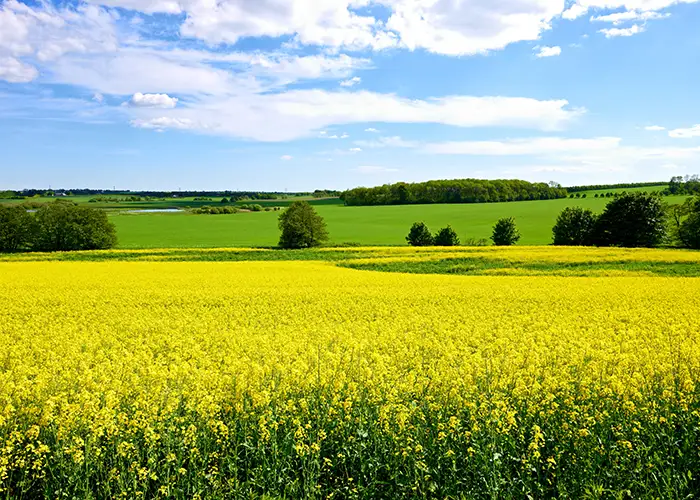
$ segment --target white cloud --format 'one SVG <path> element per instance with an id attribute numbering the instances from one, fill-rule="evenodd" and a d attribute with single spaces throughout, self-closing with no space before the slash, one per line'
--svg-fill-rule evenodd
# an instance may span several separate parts
<path id="1" fill-rule="evenodd" d="M 354 171 L 365 174 L 378 174 L 387 173 L 398 172 L 399 170 L 395 168 L 384 167 L 380 166 L 358 166 Z"/>
<path id="2" fill-rule="evenodd" d="M 289 155 L 284 155 L 279 158 L 283 161 L 289 161 L 293 159 L 293 157 Z"/>
<path id="3" fill-rule="evenodd" d="M 700 124 L 693 126 L 689 128 L 681 128 L 669 131 L 668 135 L 673 138 L 689 138 L 700 137 Z"/>
<path id="4" fill-rule="evenodd" d="M 196 124 L 192 120 L 185 118 L 160 117 L 148 120 L 136 119 L 131 122 L 132 126 L 137 128 L 152 129 L 160 131 L 167 129 L 187 130 L 197 128 Z"/>
<path id="5" fill-rule="evenodd" d="M 600 33 L 604 34 L 606 38 L 621 37 L 629 37 L 641 33 L 645 31 L 645 27 L 636 24 L 628 28 L 612 28 L 599 30 L 599 34 Z"/>
<path id="6" fill-rule="evenodd" d="M 104 102 L 104 98 L 103 94 L 99 93 L 94 93 L 96 94 L 93 94 L 92 100 L 100 104 L 101 104 Z"/>
<path id="7" fill-rule="evenodd" d="M 299 43 L 320 43 L 325 50 L 320 54 L 300 56 L 281 53 L 248 53 L 178 48 L 173 42 L 141 36 L 150 22 L 137 27 L 114 11 L 93 5 L 81 4 L 74 8 L 57 8 L 43 2 L 31 7 L 13 0 L 0 4 L 0 78 L 14 82 L 38 80 L 42 83 L 73 85 L 92 95 L 101 95 L 104 103 L 113 102 L 112 95 L 131 104 L 117 110 L 107 105 L 99 107 L 85 99 L 82 104 L 130 121 L 136 127 L 164 130 L 170 128 L 265 141 L 283 141 L 316 136 L 322 129 L 354 124 L 385 123 L 431 123 L 462 127 L 507 127 L 558 131 L 586 110 L 571 107 L 566 100 L 540 100 L 523 97 L 477 97 L 460 95 L 411 100 L 392 94 L 353 90 L 290 89 L 289 84 L 305 80 L 352 78 L 355 70 L 371 67 L 371 60 L 337 53 L 333 48 L 361 46 L 378 48 L 388 38 L 398 43 L 396 36 L 385 33 L 388 24 L 369 17 L 360 7 L 369 5 L 368 0 L 322 2 L 318 0 L 224 0 L 213 6 L 201 0 L 94 0 L 101 4 L 143 11 L 187 14 L 183 34 L 192 29 L 209 41 L 282 32 L 296 36 Z M 405 36 L 422 37 L 420 28 L 430 26 L 429 38 L 414 39 L 406 46 L 448 53 L 467 53 L 475 47 L 497 47 L 522 37 L 519 18 L 529 27 L 533 18 L 548 17 L 555 9 L 545 4 L 551 0 L 535 0 L 535 6 L 496 5 L 480 0 L 483 9 L 471 18 L 466 5 L 448 5 L 443 1 L 374 0 L 391 10 L 390 17 Z M 528 30 L 534 37 L 546 26 Z M 230 17 L 234 11 L 251 16 Z M 350 137 L 346 134 L 335 134 L 339 140 Z M 210 17 L 220 11 L 224 14 L 222 18 Z M 177 104 L 173 95 L 183 98 Z"/>
<path id="8" fill-rule="evenodd" d="M 562 53 L 561 47 L 557 46 L 550 47 L 546 46 L 542 47 L 538 47 L 534 48 L 540 50 L 534 55 L 538 58 L 544 58 L 549 57 L 558 56 Z"/>
<path id="9" fill-rule="evenodd" d="M 178 100 L 177 98 L 171 97 L 166 94 L 143 94 L 139 92 L 134 94 L 128 102 L 130 106 L 138 107 L 153 108 L 171 109 L 176 107 Z"/>
<path id="10" fill-rule="evenodd" d="M 563 19 L 571 20 L 575 19 L 583 15 L 588 11 L 588 7 L 586 7 L 580 4 L 573 4 L 566 10 L 562 14 Z"/>
<path id="11" fill-rule="evenodd" d="M 232 44 L 245 37 L 293 37 L 292 43 L 355 50 L 368 49 L 379 50 L 402 46 L 411 50 L 422 49 L 441 54 L 456 55 L 476 54 L 501 49 L 512 43 L 536 39 L 565 8 L 562 0 L 508 0 L 496 3 L 485 0 L 456 1 L 434 0 L 222 0 L 215 2 L 207 0 L 89 0 L 96 4 L 121 7 L 148 13 L 162 13 L 186 15 L 180 30 L 182 36 L 196 38 L 213 45 L 221 43 Z M 371 4 L 378 5 L 388 10 L 388 20 L 378 19 L 361 8 Z"/>
<path id="12" fill-rule="evenodd" d="M 549 29 L 551 20 L 562 13 L 565 2 L 554 0 L 534 0 L 523 2 L 512 1 L 492 2 L 485 0 L 460 1 L 410 0 L 378 0 L 383 4 L 390 7 L 393 11 L 386 26 L 399 34 L 402 44 L 412 50 L 422 48 L 432 52 L 450 55 L 465 55 L 483 53 L 488 51 L 501 49 L 514 42 L 538 39 L 542 31 Z"/>
<path id="13" fill-rule="evenodd" d="M 662 126 L 654 125 L 650 126 L 648 126 L 644 127 L 644 130 L 649 131 L 662 131 L 666 130 L 666 128 Z"/>
<path id="14" fill-rule="evenodd" d="M 629 11 L 621 12 L 600 16 L 592 16 L 590 20 L 592 22 L 609 22 L 616 26 L 628 22 L 645 21 L 665 18 L 671 15 L 667 13 L 663 14 L 653 11 L 643 11 L 631 10 Z"/>
<path id="15" fill-rule="evenodd" d="M 80 5 L 74 9 L 68 8 L 58 9 L 47 3 L 41 3 L 34 7 L 13 0 L 9 0 L 0 5 L 0 78 L 15 83 L 32 81 L 40 75 L 35 63 L 47 63 L 55 60 L 66 54 L 77 53 L 83 54 L 115 51 L 117 47 L 114 15 L 94 6 Z M 19 59 L 19 57 L 33 60 L 34 65 Z"/>
<path id="16" fill-rule="evenodd" d="M 340 86 L 345 87 L 352 87 L 360 83 L 361 83 L 362 79 L 359 77 L 353 77 L 353 78 L 340 82 Z"/>
<path id="17" fill-rule="evenodd" d="M 368 128 L 363 131 L 370 133 L 377 133 L 380 131 L 374 128 Z"/>
<path id="18" fill-rule="evenodd" d="M 358 148 L 352 148 L 348 150 L 352 153 L 358 153 L 364 151 L 361 148 L 357 147 Z"/>
<path id="19" fill-rule="evenodd" d="M 4 80 L 13 83 L 25 83 L 33 81 L 39 74 L 36 68 L 23 62 L 16 58 L 12 57 L 0 57 L 0 80 Z"/>

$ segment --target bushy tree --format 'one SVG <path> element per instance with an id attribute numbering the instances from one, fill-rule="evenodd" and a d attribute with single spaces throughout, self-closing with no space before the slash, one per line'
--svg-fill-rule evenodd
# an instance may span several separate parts
<path id="1" fill-rule="evenodd" d="M 687 200 L 683 206 L 685 209 L 685 213 L 688 216 L 679 224 L 678 233 L 678 238 L 684 247 L 696 249 L 700 249 L 700 197 Z"/>
<path id="2" fill-rule="evenodd" d="M 510 246 L 515 244 L 520 240 L 521 236 L 515 222 L 514 218 L 510 217 L 511 218 L 502 218 L 495 224 L 491 238 L 494 244 L 498 246 Z"/>
<path id="3" fill-rule="evenodd" d="M 433 237 L 424 222 L 415 222 L 412 226 L 406 240 L 411 246 L 431 246 L 434 242 Z"/>
<path id="4" fill-rule="evenodd" d="M 581 246 L 593 245 L 593 238 L 596 225 L 597 217 L 591 210 L 578 207 L 566 207 L 560 214 L 553 229 L 553 245 Z"/>
<path id="5" fill-rule="evenodd" d="M 458 235 L 450 225 L 439 230 L 436 234 L 434 238 L 434 244 L 437 246 L 459 246 L 460 242 Z"/>
<path id="6" fill-rule="evenodd" d="M 679 232 L 679 239 L 685 247 L 696 249 L 700 249 L 700 212 L 694 212 L 682 223 Z"/>
<path id="7" fill-rule="evenodd" d="M 21 206 L 6 206 L 0 205 L 0 252 L 14 252 L 27 249 L 30 246 L 34 236 L 35 225 L 33 216 L 27 212 L 26 208 Z"/>
<path id="8" fill-rule="evenodd" d="M 108 249 L 114 247 L 117 242 L 115 226 L 109 221 L 106 212 L 85 206 L 80 206 L 70 202 L 57 201 L 38 208 L 36 215 L 36 235 L 33 248 L 39 251 L 62 251 Z"/>
<path id="9" fill-rule="evenodd" d="M 295 201 L 279 216 L 279 227 L 282 232 L 280 237 L 279 246 L 283 248 L 307 248 L 320 246 L 329 239 L 325 221 L 314 209 L 307 201 Z"/>
<path id="10" fill-rule="evenodd" d="M 659 245 L 664 239 L 666 235 L 666 225 L 664 205 L 660 197 L 639 193 L 620 195 L 608 204 L 596 223 L 594 238 L 594 243 L 599 246 L 644 247 L 653 247 Z"/>

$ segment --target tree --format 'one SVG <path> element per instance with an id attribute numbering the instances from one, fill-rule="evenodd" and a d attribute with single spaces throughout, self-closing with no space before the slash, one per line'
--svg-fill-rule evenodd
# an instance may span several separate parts
<path id="1" fill-rule="evenodd" d="M 406 240 L 411 246 L 430 246 L 434 244 L 433 238 L 427 226 L 422 222 L 415 222 L 412 226 Z"/>
<path id="2" fill-rule="evenodd" d="M 558 217 L 555 225 L 553 228 L 553 245 L 580 246 L 588 246 L 593 244 L 593 236 L 596 225 L 597 217 L 591 210 L 578 207 L 568 207 L 563 210 Z"/>
<path id="3" fill-rule="evenodd" d="M 439 230 L 436 234 L 434 238 L 434 244 L 437 246 L 459 246 L 460 242 L 459 238 L 457 234 L 452 227 L 448 225 L 448 226 Z"/>
<path id="4" fill-rule="evenodd" d="M 666 236 L 665 211 L 660 197 L 638 193 L 621 195 L 608 203 L 603 213 L 598 219 L 594 233 L 594 243 L 599 246 L 644 247 L 654 247 L 661 243 Z"/>
<path id="5" fill-rule="evenodd" d="M 689 199 L 683 204 L 681 210 L 688 216 L 679 224 L 678 231 L 678 238 L 684 247 L 696 249 L 700 249 L 700 197 L 693 199 Z"/>
<path id="6" fill-rule="evenodd" d="M 515 244 L 520 240 L 521 236 L 516 226 L 514 218 L 510 217 L 511 218 L 503 218 L 498 221 L 494 227 L 491 238 L 494 244 L 498 246 L 510 246 Z"/>
<path id="7" fill-rule="evenodd" d="M 324 242 L 328 240 L 328 234 L 325 222 L 322 217 L 318 215 L 312 206 L 307 201 L 295 201 L 279 216 L 279 227 L 282 232 L 279 243 L 279 246 L 283 248 L 305 248 L 321 246 Z"/>
<path id="8" fill-rule="evenodd" d="M 114 247 L 117 242 L 115 226 L 109 221 L 106 212 L 85 206 L 80 206 L 71 202 L 61 201 L 46 204 L 38 209 L 36 215 L 36 235 L 33 248 L 39 251 L 62 251 L 108 249 Z"/>
<path id="9" fill-rule="evenodd" d="M 221 199 L 220 203 L 225 204 L 229 203 L 229 199 L 225 197 Z"/>
<path id="10" fill-rule="evenodd" d="M 666 205 L 665 209 L 668 216 L 668 236 L 670 241 L 681 243 L 680 232 L 682 224 L 687 217 L 695 211 L 696 204 L 696 200 L 689 198 L 681 204 Z M 698 207 L 700 210 L 700 205 Z"/>
<path id="11" fill-rule="evenodd" d="M 33 216 L 22 206 L 6 206 L 0 205 L 0 252 L 14 252 L 27 249 L 31 243 L 33 238 L 35 225 Z"/>
<path id="12" fill-rule="evenodd" d="M 679 238 L 683 245 L 689 248 L 700 249 L 700 212 L 694 212 L 682 223 L 679 232 Z"/>

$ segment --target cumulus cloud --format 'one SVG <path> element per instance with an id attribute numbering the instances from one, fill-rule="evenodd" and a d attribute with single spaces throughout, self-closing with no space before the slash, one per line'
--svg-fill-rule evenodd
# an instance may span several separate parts
<path id="1" fill-rule="evenodd" d="M 531 0 L 524 2 L 510 0 L 495 3 L 484 0 L 461 2 L 426 0 L 250 0 L 223 0 L 216 2 L 205 0 L 89 0 L 94 3 L 144 12 L 187 15 L 180 29 L 181 36 L 196 38 L 210 44 L 235 43 L 244 37 L 293 37 L 293 43 L 353 50 L 403 47 L 411 50 L 422 49 L 441 54 L 458 55 L 474 54 L 501 49 L 512 43 L 527 40 L 536 40 L 543 31 L 550 28 L 550 22 L 564 11 L 564 3 L 558 0 Z M 381 19 L 363 9 L 371 3 L 383 7 L 389 15 L 386 19 Z"/>
<path id="2" fill-rule="evenodd" d="M 352 87 L 358 84 L 362 81 L 360 77 L 353 77 L 353 78 L 340 82 L 340 86 L 345 87 Z"/>
<path id="3" fill-rule="evenodd" d="M 666 128 L 662 126 L 654 125 L 650 126 L 646 126 L 644 129 L 647 131 L 662 131 L 666 130 Z"/>
<path id="4" fill-rule="evenodd" d="M 612 28 L 599 30 L 600 33 L 604 34 L 606 38 L 621 37 L 629 37 L 641 33 L 645 31 L 645 27 L 636 24 L 628 28 Z"/>
<path id="5" fill-rule="evenodd" d="M 534 48 L 539 50 L 535 55 L 537 58 L 544 58 L 548 57 L 559 56 L 562 51 L 560 46 L 553 46 L 551 47 L 547 46 L 542 47 L 538 47 Z"/>
<path id="6" fill-rule="evenodd" d="M 378 133 L 379 131 L 378 129 L 374 128 L 368 128 L 363 131 L 370 133 Z"/>
<path id="7" fill-rule="evenodd" d="M 139 92 L 134 94 L 128 102 L 129 106 L 139 107 L 154 108 L 171 109 L 176 107 L 178 100 L 177 98 L 171 97 L 166 94 L 143 94 Z"/>
<path id="8" fill-rule="evenodd" d="M 668 135 L 673 138 L 689 138 L 700 137 L 700 124 L 693 126 L 689 128 L 680 128 L 669 131 Z"/>

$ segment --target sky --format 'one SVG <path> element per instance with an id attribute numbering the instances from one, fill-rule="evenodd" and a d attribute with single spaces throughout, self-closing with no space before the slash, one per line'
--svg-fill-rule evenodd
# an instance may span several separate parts
<path id="1" fill-rule="evenodd" d="M 304 191 L 453 178 L 514 178 L 571 185 L 666 180 L 672 176 L 700 173 L 700 0 L 292 0 L 109 0 L 27 2 L 0 0 L 0 189 L 47 188 Z"/>

